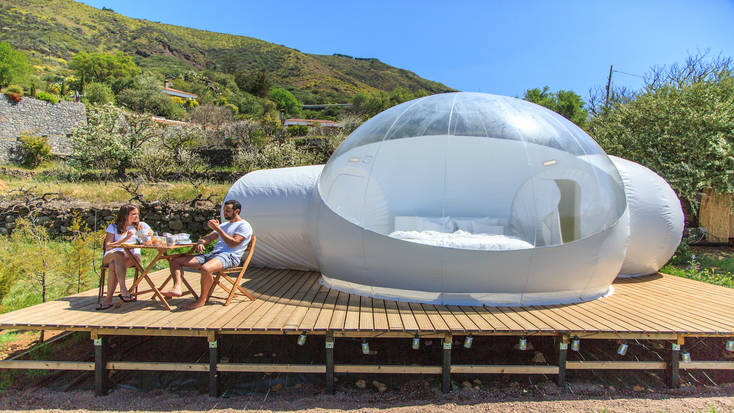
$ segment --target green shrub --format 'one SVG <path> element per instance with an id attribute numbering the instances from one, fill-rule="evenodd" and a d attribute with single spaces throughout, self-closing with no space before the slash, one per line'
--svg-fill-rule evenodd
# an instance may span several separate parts
<path id="1" fill-rule="evenodd" d="M 309 127 L 306 125 L 295 125 L 293 126 L 289 126 L 287 129 L 288 135 L 292 137 L 301 136 L 305 136 L 307 135 L 309 131 Z"/>
<path id="2" fill-rule="evenodd" d="M 19 144 L 16 150 L 16 157 L 19 164 L 27 167 L 34 168 L 51 158 L 51 148 L 47 137 L 43 136 L 41 137 L 29 135 L 24 135 L 18 138 Z"/>
<path id="3" fill-rule="evenodd" d="M 87 100 L 92 104 L 96 104 L 103 105 L 109 103 L 114 103 L 114 94 L 112 89 L 109 85 L 102 83 L 96 82 L 92 82 L 87 85 L 85 89 L 86 95 Z"/>
<path id="4" fill-rule="evenodd" d="M 40 91 L 38 91 L 36 95 L 37 99 L 49 102 L 53 104 L 58 104 L 59 100 L 58 96 L 55 95 L 48 92 Z"/>

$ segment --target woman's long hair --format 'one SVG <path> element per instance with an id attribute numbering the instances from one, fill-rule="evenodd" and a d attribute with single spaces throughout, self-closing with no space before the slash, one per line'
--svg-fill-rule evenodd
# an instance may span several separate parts
<path id="1" fill-rule="evenodd" d="M 124 234 L 127 230 L 127 219 L 131 211 L 139 208 L 133 204 L 127 204 L 120 207 L 116 217 L 115 222 L 117 229 L 118 234 Z M 132 223 L 136 230 L 140 230 L 140 221 Z"/>

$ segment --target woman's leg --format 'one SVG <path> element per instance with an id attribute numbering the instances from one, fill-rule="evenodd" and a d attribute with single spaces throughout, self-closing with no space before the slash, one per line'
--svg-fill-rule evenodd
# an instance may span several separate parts
<path id="1" fill-rule="evenodd" d="M 108 266 L 108 277 L 107 281 L 108 285 L 106 294 L 105 299 L 103 304 L 111 304 L 115 292 L 117 287 L 118 281 L 116 274 L 116 267 L 111 253 L 107 255 L 103 258 L 103 263 Z"/>
<path id="2" fill-rule="evenodd" d="M 120 287 L 120 294 L 125 297 L 130 296 L 126 286 L 127 262 L 125 254 L 122 252 L 115 252 L 108 255 L 113 255 L 110 267 L 115 266 L 116 279 Z"/>

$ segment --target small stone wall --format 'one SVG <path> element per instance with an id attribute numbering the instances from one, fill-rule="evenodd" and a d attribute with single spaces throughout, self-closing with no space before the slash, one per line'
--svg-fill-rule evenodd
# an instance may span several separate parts
<path id="1" fill-rule="evenodd" d="M 141 220 L 150 225 L 153 230 L 159 233 L 167 232 L 174 233 L 188 233 L 192 235 L 192 239 L 197 239 L 210 231 L 206 226 L 206 221 L 213 218 L 219 218 L 220 205 L 214 205 L 208 202 L 199 202 L 197 206 L 191 207 L 187 204 L 170 204 L 166 206 L 158 206 L 147 209 L 141 208 Z M 72 205 L 61 201 L 51 201 L 35 209 L 37 223 L 47 227 L 51 236 L 55 238 L 70 235 L 68 228 L 71 224 L 75 212 L 81 216 L 91 230 L 104 230 L 108 224 L 113 222 L 121 204 L 95 205 L 88 203 L 76 202 Z M 28 216 L 28 210 L 23 203 L 1 202 L 0 207 L 0 234 L 5 235 L 11 233 L 15 227 L 16 218 Z"/>
<path id="2" fill-rule="evenodd" d="M 70 141 L 68 137 L 72 130 L 82 124 L 86 123 L 86 116 L 85 105 L 81 103 L 62 101 L 56 104 L 27 97 L 23 97 L 22 101 L 18 103 L 11 102 L 4 94 L 0 94 L 0 161 L 7 162 L 10 152 L 17 144 L 17 138 L 26 133 L 37 136 L 47 136 L 53 153 L 62 155 L 71 153 Z"/>

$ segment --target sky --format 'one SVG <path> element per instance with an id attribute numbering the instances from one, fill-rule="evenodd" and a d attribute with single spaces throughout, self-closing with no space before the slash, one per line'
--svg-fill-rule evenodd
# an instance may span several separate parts
<path id="1" fill-rule="evenodd" d="M 554 90 L 572 90 L 586 99 L 590 88 L 606 86 L 610 65 L 614 66 L 613 85 L 636 89 L 642 86 L 642 77 L 651 67 L 683 62 L 689 55 L 705 52 L 710 56 L 734 57 L 734 0 L 663 1 L 653 0 L 579 1 L 421 0 L 324 1 L 176 0 L 82 0 L 86 4 L 99 8 L 107 7 L 127 16 L 218 32 L 249 36 L 314 54 L 340 53 L 356 57 L 372 57 L 461 91 L 475 91 L 520 97 L 526 89 L 547 86 Z"/>

